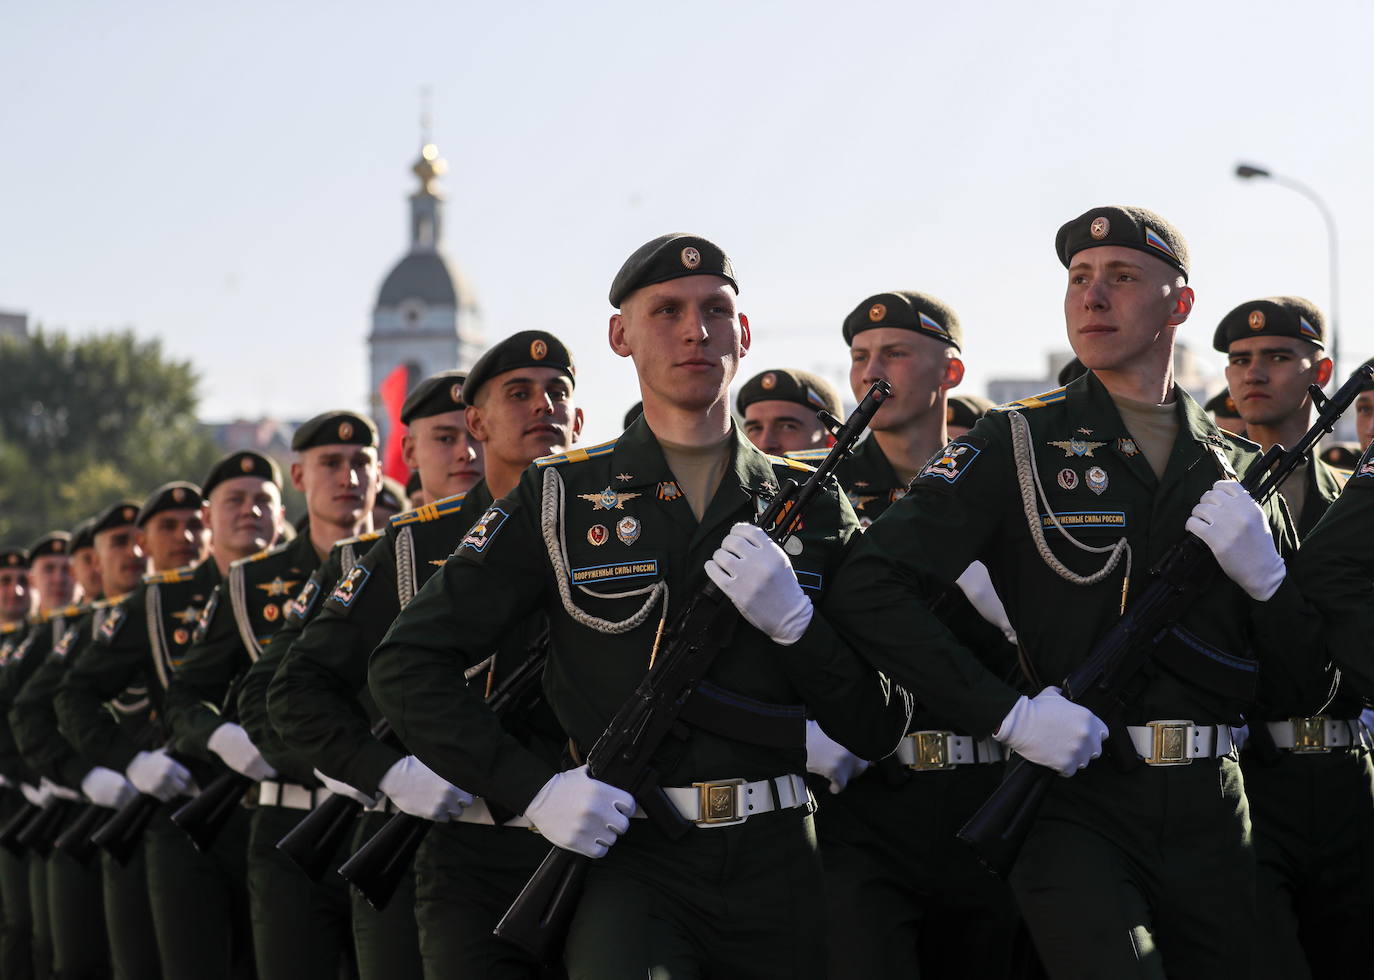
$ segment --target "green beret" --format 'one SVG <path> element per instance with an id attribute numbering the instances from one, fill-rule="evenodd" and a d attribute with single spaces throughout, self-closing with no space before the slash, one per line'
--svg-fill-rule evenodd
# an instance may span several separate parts
<path id="1" fill-rule="evenodd" d="M 466 377 L 464 372 L 454 370 L 437 373 L 421 381 L 405 400 L 400 415 L 400 421 L 407 425 L 416 420 L 463 409 L 467 406 L 463 399 L 463 387 Z"/>
<path id="2" fill-rule="evenodd" d="M 1057 381 L 1060 388 L 1085 375 L 1088 371 L 1079 358 L 1074 357 L 1058 372 Z"/>
<path id="3" fill-rule="evenodd" d="M 737 396 L 737 411 L 742 417 L 749 405 L 759 401 L 776 400 L 796 403 L 812 412 L 823 409 L 836 416 L 840 415 L 842 408 L 840 397 L 832 385 L 820 377 L 805 371 L 785 369 L 775 369 L 760 373 L 749 379 L 741 388 Z"/>
<path id="4" fill-rule="evenodd" d="M 643 413 L 643 403 L 640 401 L 634 404 L 625 414 L 623 422 L 623 428 L 628 429 Z"/>
<path id="5" fill-rule="evenodd" d="M 26 550 L 17 546 L 0 547 L 0 569 L 29 568 L 29 556 Z"/>
<path id="6" fill-rule="evenodd" d="M 658 237 L 639 247 L 624 263 L 613 280 L 609 294 L 610 305 L 618 309 L 629 294 L 643 287 L 679 278 L 697 275 L 715 275 L 727 280 L 738 294 L 739 290 L 730 260 L 720 248 L 705 238 L 684 233 L 673 233 Z"/>
<path id="7" fill-rule="evenodd" d="M 343 444 L 375 447 L 378 443 L 377 427 L 369 417 L 360 414 L 344 411 L 329 411 L 316 416 L 303 423 L 296 431 L 292 439 L 291 448 L 297 452 L 325 445 Z"/>
<path id="8" fill-rule="evenodd" d="M 95 517 L 91 530 L 92 537 L 106 531 L 126 526 L 135 525 L 139 510 L 138 504 L 128 501 L 122 501 L 111 505 Z"/>
<path id="9" fill-rule="evenodd" d="M 30 560 L 49 555 L 67 556 L 72 552 L 72 535 L 65 531 L 52 531 L 38 539 L 29 549 Z"/>
<path id="10" fill-rule="evenodd" d="M 1255 300 L 1241 304 L 1224 316 L 1215 331 L 1213 341 L 1215 351 L 1226 353 L 1233 341 L 1255 336 L 1271 336 L 1294 337 L 1324 348 L 1324 318 L 1320 310 L 1311 302 L 1300 297 L 1282 296 Z"/>
<path id="11" fill-rule="evenodd" d="M 140 527 L 144 526 L 150 519 L 160 513 L 171 510 L 199 508 L 203 502 L 202 490 L 192 483 L 181 481 L 172 481 L 157 488 L 147 497 L 138 513 L 135 523 Z"/>
<path id="12" fill-rule="evenodd" d="M 1063 225 L 1058 231 L 1055 241 L 1056 252 L 1062 264 L 1068 268 L 1074 255 L 1083 250 L 1100 246 L 1120 246 L 1137 250 L 1156 257 L 1179 271 L 1188 280 L 1188 250 L 1185 240 L 1175 227 L 1156 213 L 1140 207 L 1107 206 L 1092 209 Z"/>
<path id="13" fill-rule="evenodd" d="M 282 480 L 280 469 L 275 461 L 259 453 L 249 450 L 245 450 L 230 454 L 215 464 L 203 484 L 202 494 L 206 500 L 217 486 L 226 481 L 241 477 L 257 477 L 268 481 L 281 488 Z"/>
<path id="14" fill-rule="evenodd" d="M 1229 391 L 1229 388 L 1224 388 L 1204 404 L 1204 410 L 1215 415 L 1220 415 L 1225 417 L 1238 418 L 1240 414 Z"/>
<path id="15" fill-rule="evenodd" d="M 70 552 L 74 554 L 81 549 L 94 547 L 94 531 L 95 517 L 90 517 L 79 522 L 73 529 L 71 533 Z"/>
<path id="16" fill-rule="evenodd" d="M 482 386 L 496 375 L 521 368 L 533 367 L 554 368 L 564 372 L 575 384 L 575 368 L 570 352 L 560 340 L 548 332 L 539 330 L 528 330 L 519 332 L 501 341 L 486 351 L 468 373 L 462 391 L 463 400 L 470 405 L 475 403 L 476 397 Z"/>
<path id="17" fill-rule="evenodd" d="M 899 290 L 874 295 L 860 303 L 844 320 L 842 331 L 846 344 L 851 345 L 856 334 L 871 328 L 892 327 L 914 331 L 951 345 L 957 350 L 961 350 L 962 332 L 957 316 L 945 303 L 931 296 L 913 291 Z"/>
<path id="18" fill-rule="evenodd" d="M 1320 452 L 1319 457 L 1322 461 L 1331 466 L 1342 469 L 1353 470 L 1361 455 L 1360 449 L 1354 444 L 1335 443 L 1326 447 Z"/>
<path id="19" fill-rule="evenodd" d="M 970 428 L 989 411 L 996 406 L 991 400 L 976 395 L 962 394 L 949 397 L 947 401 L 946 423 L 952 425 L 957 425 Z"/>

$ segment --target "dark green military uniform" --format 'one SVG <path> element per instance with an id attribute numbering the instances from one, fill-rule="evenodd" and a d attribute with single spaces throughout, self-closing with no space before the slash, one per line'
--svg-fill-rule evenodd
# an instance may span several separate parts
<path id="1" fill-rule="evenodd" d="M 1044 548 L 1072 574 L 1089 575 L 1105 566 L 1106 553 L 1086 554 L 1065 540 L 1054 520 L 1087 546 L 1108 547 L 1124 537 L 1131 547 L 1128 600 L 1149 580 L 1146 571 L 1179 537 L 1197 499 L 1230 467 L 1241 470 L 1257 457 L 1253 445 L 1220 432 L 1185 392 L 1175 389 L 1180 427 L 1162 479 L 1156 477 L 1102 384 L 1091 373 L 1065 387 L 1008 406 L 1028 424 L 1029 451 L 1020 468 L 1012 443 L 1012 411 L 991 414 L 925 465 L 908 494 L 865 533 L 832 591 L 826 611 L 866 656 L 963 730 L 981 738 L 996 730 L 1022 690 L 984 667 L 916 598 L 934 599 L 975 559 L 985 562 L 1019 639 L 1032 678 L 1026 692 L 1059 682 L 1118 619 L 1126 559 L 1095 584 L 1073 584 L 1048 565 L 1034 536 L 1044 534 Z M 1198 729 L 1239 723 L 1241 710 L 1271 685 L 1311 712 L 1323 704 L 1330 686 L 1308 670 L 1316 629 L 1292 581 L 1285 581 L 1267 603 L 1255 603 L 1235 584 L 1220 578 L 1154 649 L 1153 659 L 1131 683 L 1120 711 L 1104 719 L 1113 730 L 1107 756 L 1071 779 L 1056 779 L 1012 875 L 1012 884 L 1045 965 L 1055 976 L 1248 976 L 1254 926 L 1249 828 L 1239 769 L 1231 758 L 1194 758 L 1190 764 L 1143 766 L 1122 727 L 1185 719 Z M 1272 501 L 1266 511 L 1281 554 L 1293 551 L 1294 537 L 1285 513 Z M 1212 728 L 1216 744 L 1228 744 L 1229 732 Z M 1027 473 L 1028 501 L 1019 487 L 1018 469 Z"/>
<path id="2" fill-rule="evenodd" d="M 29 889 L 29 855 L 0 848 L 0 976 L 25 978 L 34 976 L 32 931 L 33 925 Z M 0 826 L 7 825 L 28 803 L 18 787 L 25 782 L 37 786 L 37 777 L 31 777 L 15 744 L 7 718 L 9 705 L 16 689 L 11 678 L 13 671 L 33 644 L 34 637 L 25 619 L 0 625 L 0 772 L 8 784 L 0 799 Z"/>
<path id="3" fill-rule="evenodd" d="M 99 635 L 74 658 L 54 701 L 63 734 L 82 752 L 98 764 L 123 772 L 138 753 L 167 743 L 165 690 L 190 643 L 197 620 L 221 578 L 213 560 L 207 558 L 196 566 L 150 575 L 125 603 L 126 620 L 116 632 Z M 208 853 L 202 853 L 168 818 L 183 797 L 160 808 L 144 835 L 150 899 L 164 976 L 230 977 L 251 972 L 252 954 L 245 875 L 248 813 L 236 810 Z M 123 725 L 107 707 L 132 687 L 147 690 L 150 726 Z M 186 757 L 196 783 L 203 788 L 215 778 L 217 767 Z"/>
<path id="4" fill-rule="evenodd" d="M 95 636 L 116 635 L 128 615 L 123 596 L 94 603 L 89 611 L 73 620 L 16 695 L 9 715 L 16 740 L 29 766 L 42 777 L 74 791 L 97 762 L 76 749 L 61 733 L 54 707 L 54 697 L 76 652 L 90 644 Z M 140 848 L 123 866 L 105 853 L 100 857 L 105 931 L 109 940 L 110 962 L 116 977 L 156 977 L 161 975 L 147 887 L 145 857 Z M 62 947 L 74 955 L 89 953 L 89 946 L 81 947 L 82 931 L 88 944 L 93 924 L 82 925 L 98 907 L 86 888 L 84 877 L 73 872 L 60 876 L 66 888 L 53 904 L 57 917 L 74 930 Z M 134 724 L 147 723 L 147 690 L 141 685 L 133 685 L 111 701 L 110 708 Z"/>
<path id="5" fill-rule="evenodd" d="M 1374 549 L 1369 546 L 1374 537 L 1374 444 L 1370 444 L 1360 458 L 1339 499 L 1329 509 L 1320 522 L 1306 537 L 1295 569 L 1304 592 L 1319 609 L 1326 620 L 1329 650 L 1347 681 L 1352 682 L 1367 704 L 1374 700 L 1374 658 L 1370 657 L 1369 637 L 1374 634 Z"/>
<path id="6" fill-rule="evenodd" d="M 225 581 L 218 586 L 190 647 L 173 675 L 165 697 L 177 748 L 214 762 L 218 759 L 206 744 L 215 730 L 227 720 L 209 705 L 222 704 L 233 682 L 248 671 L 269 640 L 283 625 L 288 607 L 320 563 L 308 534 L 232 564 Z M 347 895 L 340 879 L 312 882 L 275 848 L 278 841 L 295 826 L 305 811 L 293 805 L 257 805 L 252 812 L 248 856 L 248 880 L 257 973 L 266 980 L 276 977 L 334 977 L 338 969 L 340 953 L 348 948 Z M 311 772 L 290 759 L 268 757 L 279 776 L 259 785 L 259 793 L 281 791 L 280 799 L 308 807 L 324 796 Z"/>
<path id="7" fill-rule="evenodd" d="M 616 441 L 539 460 L 510 495 L 494 503 L 463 538 L 457 551 L 398 618 L 372 660 L 368 678 L 375 699 L 407 746 L 442 776 L 519 814 L 557 770 L 503 729 L 462 676 L 495 648 L 511 627 L 542 611 L 550 623 L 550 652 L 543 683 L 548 701 L 579 752 L 589 749 L 648 668 L 661 616 L 670 622 L 704 580 L 701 570 L 733 523 L 753 518 L 764 498 L 806 467 L 758 452 L 732 429 L 726 473 L 699 523 L 643 417 Z M 637 820 L 604 858 L 593 863 L 568 942 L 566 960 L 572 977 L 643 976 L 651 968 L 752 976 L 813 976 L 823 972 L 822 884 L 809 807 L 787 807 L 671 840 L 652 822 Z M 658 753 L 663 785 L 682 787 L 704 782 L 772 780 L 805 771 L 804 712 L 808 707 L 828 733 L 859 755 L 885 756 L 906 728 L 908 704 L 844 647 L 818 614 L 797 643 L 783 650 L 742 621 L 695 693 L 684 736 Z M 832 488 L 816 497 L 791 548 L 798 580 L 811 596 L 822 596 L 857 524 L 848 503 Z M 551 520 L 541 529 L 541 501 L 548 492 Z"/>
<path id="8" fill-rule="evenodd" d="M 385 543 L 369 553 L 296 642 L 273 683 L 268 703 L 279 732 L 321 769 L 367 793 L 377 793 L 379 780 L 404 755 L 393 745 L 373 738 L 370 729 L 377 712 L 365 684 L 368 658 L 402 608 L 453 552 L 468 528 L 494 503 L 484 481 L 469 490 L 391 519 Z M 437 978 L 468 970 L 486 977 L 537 976 L 538 966 L 516 948 L 493 939 L 490 931 L 548 850 L 546 843 L 526 829 L 457 821 L 432 826 L 416 856 L 416 875 L 408 883 L 426 977 Z M 546 707 L 506 720 L 507 727 L 528 747 L 556 766 L 565 740 Z M 526 653 L 529 630 L 515 629 L 505 640 L 490 669 L 490 682 L 499 683 L 505 669 Z M 466 811 L 470 816 L 491 811 L 475 805 Z M 408 897 L 399 892 L 389 909 Z"/>
<path id="9" fill-rule="evenodd" d="M 241 723 L 270 762 L 289 757 L 297 768 L 318 768 L 309 756 L 297 752 L 288 740 L 283 739 L 271 721 L 268 710 L 268 689 L 272 678 L 308 624 L 318 616 L 324 600 L 384 536 L 382 532 L 371 532 L 338 542 L 289 607 L 285 625 L 265 646 L 262 654 L 250 670 L 239 698 Z M 384 911 L 375 910 L 355 889 L 349 889 L 353 942 L 360 975 L 366 980 L 377 977 L 402 978 L 420 976 L 419 947 L 414 915 L 413 888 L 402 888 Z M 383 810 L 365 813 L 357 822 L 355 834 L 338 849 L 324 875 L 331 880 L 337 875 L 337 868 L 362 841 L 377 831 L 389 814 Z"/>
<path id="10" fill-rule="evenodd" d="M 845 491 L 862 528 L 866 528 L 894 503 L 906 494 L 906 486 L 900 479 L 875 438 L 871 434 L 859 444 L 854 452 L 836 467 L 835 476 Z M 829 453 L 826 448 L 787 453 L 788 458 L 811 464 L 819 463 Z"/>

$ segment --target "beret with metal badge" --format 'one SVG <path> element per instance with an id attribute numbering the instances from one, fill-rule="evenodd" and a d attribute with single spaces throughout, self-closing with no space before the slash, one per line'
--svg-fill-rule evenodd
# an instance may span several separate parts
<path id="1" fill-rule="evenodd" d="M 336 410 L 323 413 L 308 420 L 297 429 L 292 439 L 291 448 L 297 452 L 325 445 L 343 444 L 375 447 L 379 441 L 376 427 L 371 419 L 358 413 Z"/>
<path id="2" fill-rule="evenodd" d="M 469 371 L 462 390 L 463 400 L 469 405 L 474 404 L 481 387 L 496 375 L 522 368 L 535 367 L 559 369 L 575 383 L 575 366 L 570 352 L 560 340 L 550 333 L 540 330 L 528 330 L 519 332 L 501 341 L 486 351 Z"/>
<path id="3" fill-rule="evenodd" d="M 714 275 L 726 279 L 738 294 L 739 289 L 730 260 L 719 246 L 702 237 L 686 233 L 670 233 L 651 240 L 634 251 L 624 263 L 614 278 L 609 291 L 610 305 L 619 309 L 628 295 L 643 287 L 693 275 Z"/>
<path id="4" fill-rule="evenodd" d="M 135 525 L 139 512 L 139 505 L 130 501 L 122 501 L 111 505 L 95 517 L 91 529 L 92 538 L 100 533 L 121 527 Z"/>
<path id="5" fill-rule="evenodd" d="M 29 556 L 27 551 L 21 547 L 15 546 L 0 547 L 0 569 L 28 568 L 29 564 Z"/>
<path id="6" fill-rule="evenodd" d="M 1120 246 L 1136 250 L 1155 257 L 1175 268 L 1187 279 L 1189 258 L 1186 241 L 1175 227 L 1155 212 L 1140 207 L 1124 206 L 1104 206 L 1089 210 L 1061 226 L 1056 235 L 1055 243 L 1056 253 L 1065 268 L 1069 268 L 1073 257 L 1083 250 L 1101 246 Z"/>
<path id="7" fill-rule="evenodd" d="M 73 549 L 72 544 L 72 535 L 65 531 L 58 530 L 49 532 L 40 538 L 28 549 L 31 560 L 50 555 L 63 556 L 69 555 Z"/>
<path id="8" fill-rule="evenodd" d="M 94 547 L 94 534 L 93 530 L 96 518 L 91 517 L 82 520 L 74 527 L 71 533 L 70 552 L 74 553 L 84 548 Z"/>
<path id="9" fill-rule="evenodd" d="M 438 373 L 422 380 L 408 396 L 401 409 L 400 421 L 407 425 L 416 420 L 463 409 L 467 406 L 463 399 L 463 388 L 467 373 L 460 371 L 452 370 Z"/>
<path id="10" fill-rule="evenodd" d="M 245 450 L 230 454 L 215 464 L 203 484 L 203 496 L 208 500 L 211 493 L 218 485 L 229 480 L 242 477 L 256 477 L 272 482 L 280 488 L 282 484 L 281 472 L 275 461 L 259 453 L 249 450 Z"/>
<path id="11" fill-rule="evenodd" d="M 172 510 L 199 508 L 203 502 L 202 490 L 194 484 L 183 481 L 172 481 L 157 488 L 149 494 L 138 513 L 135 522 L 139 527 L 144 526 L 150 519 L 158 514 Z"/>
<path id="12" fill-rule="evenodd" d="M 836 416 L 842 413 L 841 400 L 835 388 L 827 381 L 809 372 L 792 369 L 774 369 L 757 374 L 746 381 L 739 391 L 736 402 L 738 414 L 744 415 L 748 407 L 756 402 L 774 400 L 792 402 L 809 409 L 812 414 L 823 409 Z"/>
<path id="13" fill-rule="evenodd" d="M 957 316 L 949 306 L 937 298 L 915 291 L 897 290 L 873 295 L 859 304 L 843 321 L 842 333 L 846 344 L 852 345 L 855 335 L 870 329 L 889 327 L 910 330 L 940 341 L 961 350 L 962 330 Z"/>
<path id="14" fill-rule="evenodd" d="M 1214 333 L 1213 344 L 1215 350 L 1226 354 L 1232 342 L 1254 336 L 1282 336 L 1300 339 L 1324 349 L 1324 317 L 1316 305 L 1301 297 L 1279 296 L 1250 301 L 1237 306 L 1223 317 Z"/>

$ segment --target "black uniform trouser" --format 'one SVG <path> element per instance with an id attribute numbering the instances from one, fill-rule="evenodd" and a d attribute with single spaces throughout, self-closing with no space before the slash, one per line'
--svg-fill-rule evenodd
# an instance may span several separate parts
<path id="1" fill-rule="evenodd" d="M 1014 899 L 1007 885 L 986 871 L 954 834 L 1002 780 L 1002 764 L 967 765 L 941 771 L 909 772 L 897 763 L 883 762 L 864 773 L 837 796 L 828 792 L 824 779 L 811 783 L 820 807 L 815 820 L 825 874 L 829 977 L 898 977 L 931 979 L 976 977 L 991 980 L 1016 975 L 1017 959 L 1027 954 Z"/>
<path id="2" fill-rule="evenodd" d="M 161 975 L 157 945 L 148 895 L 146 865 L 146 842 L 140 842 L 127 863 L 121 864 L 107 854 L 101 854 L 103 903 L 113 971 L 116 980 L 155 980 Z"/>
<path id="3" fill-rule="evenodd" d="M 4 848 L 0 848 L 0 976 L 8 980 L 30 980 L 34 975 L 32 932 L 33 922 L 29 896 L 29 856 L 26 852 L 17 856 Z M 0 806 L 0 824 L 5 823 L 19 808 L 14 801 L 19 794 L 12 792 L 6 795 L 5 805 Z"/>
<path id="4" fill-rule="evenodd" d="M 1244 768 L 1258 868 L 1257 886 L 1260 936 L 1256 957 L 1256 977 L 1295 980 L 1306 978 L 1374 976 L 1374 825 L 1374 767 L 1366 748 L 1318 754 L 1280 752 L 1270 765 L 1246 753 Z"/>
<path id="5" fill-rule="evenodd" d="M 451 822 L 431 826 L 416 855 L 414 883 L 416 916 L 425 980 L 535 980 L 561 976 L 561 966 L 546 971 L 519 949 L 493 937 L 492 929 L 550 849 L 545 839 L 528 829 Z"/>
<path id="6" fill-rule="evenodd" d="M 184 799 L 161 806 L 146 831 L 148 889 L 163 975 L 168 980 L 244 980 L 254 975 L 253 945 L 248 907 L 247 862 L 250 811 L 237 806 L 207 854 L 199 851 L 187 834 L 171 822 L 170 815 Z"/>
<path id="7" fill-rule="evenodd" d="M 93 855 L 88 863 L 83 865 L 67 854 L 53 849 L 46 860 L 47 892 L 53 947 L 53 976 L 62 980 L 108 978 L 111 974 L 109 948 L 104 917 L 101 867 L 98 855 Z"/>
<path id="8" fill-rule="evenodd" d="M 681 980 L 825 977 L 824 883 L 812 818 L 803 807 L 756 815 L 740 825 L 693 829 L 677 840 L 669 840 L 647 820 L 637 819 L 604 858 L 592 863 L 565 950 L 565 961 L 572 980 Z"/>
<path id="9" fill-rule="evenodd" d="M 260 980 L 337 980 L 344 961 L 351 965 L 352 955 L 349 903 L 345 882 L 335 873 L 339 862 L 335 861 L 319 882 L 313 882 L 276 848 L 277 842 L 302 819 L 306 811 L 275 806 L 256 806 L 252 812 L 248 858 L 248 876 L 255 959 Z"/>
<path id="10" fill-rule="evenodd" d="M 354 943 L 360 977 L 364 980 L 420 980 L 422 971 L 415 911 L 415 875 L 407 872 L 402 878 L 392 899 L 383 910 L 375 910 L 356 889 L 349 889 Z M 360 816 L 350 843 L 349 854 L 357 850 L 385 824 L 392 814 L 381 812 L 368 812 Z M 337 863 L 327 873 L 336 874 Z"/>
<path id="11" fill-rule="evenodd" d="M 53 945 L 51 924 L 48 903 L 47 857 L 32 852 L 28 856 L 29 896 L 32 927 L 31 941 L 35 975 L 44 979 L 50 975 L 53 962 Z"/>
<path id="12" fill-rule="evenodd" d="M 1186 766 L 1141 767 L 1121 774 L 1104 757 L 1070 779 L 1055 779 L 1009 879 L 1048 975 L 1056 980 L 1118 980 L 1207 977 L 1213 980 L 1249 980 L 1256 941 L 1255 872 L 1247 804 L 1239 765 L 1231 759 L 1199 759 Z"/>

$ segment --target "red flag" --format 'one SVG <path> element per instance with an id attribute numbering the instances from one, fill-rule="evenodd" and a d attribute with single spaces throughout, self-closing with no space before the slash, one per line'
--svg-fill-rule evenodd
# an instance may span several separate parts
<path id="1" fill-rule="evenodd" d="M 400 420 L 401 410 L 408 392 L 409 384 L 409 372 L 407 366 L 403 364 L 397 366 L 384 378 L 379 387 L 379 393 L 388 424 L 388 433 L 382 459 L 384 474 L 405 484 L 410 472 L 403 459 L 402 442 L 408 428 Z"/>

